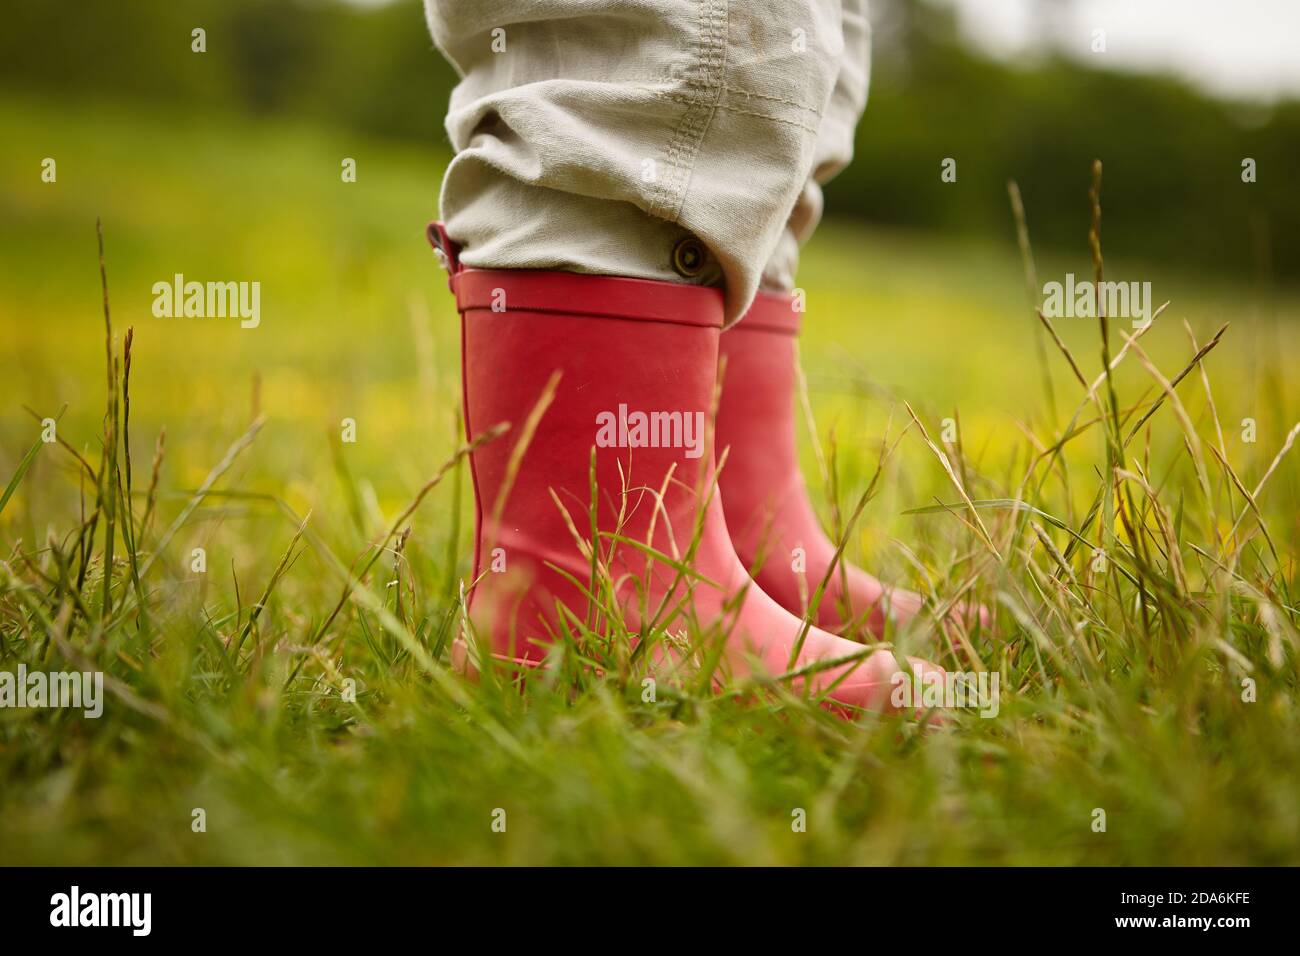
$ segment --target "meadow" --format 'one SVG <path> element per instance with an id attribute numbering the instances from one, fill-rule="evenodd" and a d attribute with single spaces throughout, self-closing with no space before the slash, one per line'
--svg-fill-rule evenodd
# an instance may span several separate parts
<path id="1" fill-rule="evenodd" d="M 1109 249 L 1101 232 L 1107 276 L 1149 280 L 1163 312 L 1133 346 L 1128 324 L 1062 317 L 1055 342 L 1032 314 L 1011 208 L 1004 232 L 974 243 L 829 221 L 810 243 L 799 279 L 809 302 L 802 353 L 814 430 L 802 436 L 808 475 L 828 514 L 846 514 L 871 489 L 845 552 L 879 575 L 944 602 L 965 587 L 995 613 L 995 624 L 935 653 L 940 663 L 999 671 L 1003 698 L 996 719 L 955 711 L 941 727 L 867 714 L 847 723 L 776 684 L 739 698 L 702 692 L 643 701 L 638 674 L 553 672 L 516 689 L 501 680 L 468 681 L 446 666 L 470 569 L 472 515 L 459 421 L 459 336 L 452 301 L 422 230 L 434 213 L 445 152 L 313 126 L 0 96 L 0 111 L 0 425 L 0 669 L 102 669 L 109 697 L 100 719 L 60 710 L 0 708 L 0 863 L 444 864 L 1271 864 L 1300 862 L 1300 622 L 1294 596 L 1300 489 L 1293 429 L 1299 421 L 1300 299 L 1261 276 L 1251 285 L 1147 268 L 1140 248 Z M 261 282 L 261 321 L 154 317 L 152 287 L 175 276 Z M 1088 157 L 1059 175 L 1078 182 L 1079 246 L 1033 259 L 1038 281 L 1092 273 Z M 102 221 L 111 330 L 107 339 L 95 220 Z M 922 624 L 888 638 L 908 648 L 932 638 Z M 56 160 L 57 181 L 41 181 L 44 158 Z M 344 159 L 356 160 L 356 183 L 341 180 Z M 58 441 L 42 441 L 42 420 L 53 418 Z"/>

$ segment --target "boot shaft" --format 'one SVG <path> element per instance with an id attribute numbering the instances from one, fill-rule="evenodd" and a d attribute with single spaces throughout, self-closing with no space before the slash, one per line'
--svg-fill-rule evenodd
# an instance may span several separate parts
<path id="1" fill-rule="evenodd" d="M 471 458 L 477 513 L 474 604 L 500 597 L 507 579 L 493 580 L 499 570 L 519 571 L 513 591 L 526 595 L 530 604 L 511 613 L 528 621 L 550 613 L 545 603 L 557 598 L 580 614 L 586 598 L 550 564 L 586 584 L 591 563 L 574 538 L 591 543 L 593 495 L 600 552 L 615 580 L 644 580 L 648 561 L 645 550 L 610 540 L 613 534 L 667 554 L 686 553 L 701 510 L 713 495 L 712 411 L 723 300 L 719 290 L 654 281 L 533 271 L 455 270 L 450 281 L 461 316 L 466 434 L 471 439 L 501 422 L 510 422 L 509 432 L 475 451 Z M 528 439 L 529 418 L 539 412 Z M 551 388 L 549 404 L 538 405 Z"/>

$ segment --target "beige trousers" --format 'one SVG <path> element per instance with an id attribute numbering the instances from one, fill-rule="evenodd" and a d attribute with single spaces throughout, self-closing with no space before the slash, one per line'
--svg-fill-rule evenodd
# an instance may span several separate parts
<path id="1" fill-rule="evenodd" d="M 433 40 L 462 77 L 450 100 L 445 126 L 455 152 L 441 190 L 442 215 L 466 265 L 484 268 L 543 268 L 725 286 L 728 322 L 741 317 L 758 288 L 791 289 L 801 247 L 822 215 L 822 185 L 848 163 L 868 88 L 869 29 L 864 0 L 425 0 Z"/>

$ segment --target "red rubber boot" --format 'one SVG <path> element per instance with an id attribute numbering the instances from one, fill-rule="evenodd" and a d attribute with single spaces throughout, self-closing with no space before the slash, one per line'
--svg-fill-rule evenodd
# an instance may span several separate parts
<path id="1" fill-rule="evenodd" d="M 742 320 L 721 337 L 720 350 L 725 359 L 724 381 L 718 409 L 717 450 L 731 449 L 718 480 L 727 523 L 739 556 L 762 589 L 790 612 L 802 615 L 834 559 L 835 546 L 825 534 L 810 501 L 797 459 L 795 418 L 796 342 L 801 320 L 789 295 L 761 292 Z M 877 636 L 883 633 L 887 613 L 899 624 L 915 615 L 924 602 L 915 592 L 888 588 L 870 574 L 846 562 L 834 571 L 816 613 L 815 623 L 837 633 L 854 633 L 864 628 Z M 795 548 L 803 548 L 803 571 L 796 570 Z"/>
<path id="2" fill-rule="evenodd" d="M 472 471 L 477 511 L 477 541 L 470 609 L 478 646 L 486 643 L 495 658 L 540 665 L 561 628 L 589 620 L 590 553 L 592 535 L 590 463 L 594 454 L 595 521 L 600 555 L 624 620 L 632 633 L 726 633 L 722 669 L 737 677 L 758 669 L 774 676 L 823 662 L 855 656 L 855 661 L 806 674 L 791 685 L 850 708 L 890 711 L 891 689 L 900 668 L 889 650 L 865 654 L 862 645 L 811 627 L 797 656 L 793 652 L 803 623 L 754 586 L 734 550 L 713 481 L 712 449 L 703 433 L 714 394 L 723 302 L 720 290 L 672 283 L 555 272 L 462 269 L 446 237 L 436 225 L 429 233 L 449 270 L 461 320 L 466 434 L 473 439 L 501 422 L 511 422 L 510 432 L 472 452 Z M 662 555 L 683 555 L 700 580 L 682 581 L 675 570 L 633 543 L 639 542 Z M 561 374 L 550 401 L 538 418 L 534 412 L 554 373 Z M 521 457 L 516 452 L 531 414 L 537 423 Z M 915 659 L 911 666 L 920 675 L 939 669 Z"/>

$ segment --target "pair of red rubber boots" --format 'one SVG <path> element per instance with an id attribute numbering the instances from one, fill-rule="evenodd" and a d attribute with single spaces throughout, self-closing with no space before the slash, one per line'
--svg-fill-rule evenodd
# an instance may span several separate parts
<path id="1" fill-rule="evenodd" d="M 888 595 L 876 580 L 853 566 L 835 570 L 813 612 L 806 609 L 834 560 L 835 548 L 819 526 L 798 468 L 793 404 L 799 319 L 788 296 L 762 294 L 741 322 L 723 334 L 723 297 L 718 289 L 665 282 L 544 271 L 464 269 L 439 223 L 429 233 L 447 269 L 461 318 L 465 425 L 470 441 L 504 421 L 511 430 L 470 455 L 477 512 L 476 552 L 469 601 L 471 626 L 458 649 L 472 667 L 483 667 L 482 654 L 535 667 L 559 640 L 572 644 L 617 631 L 647 645 L 657 666 L 706 669 L 722 680 L 761 673 L 839 709 L 887 711 L 901 663 L 890 650 L 871 651 L 833 630 L 881 631 L 886 613 L 912 614 L 921 602 L 907 591 Z M 920 660 L 908 659 L 914 672 L 938 669 Z"/>

